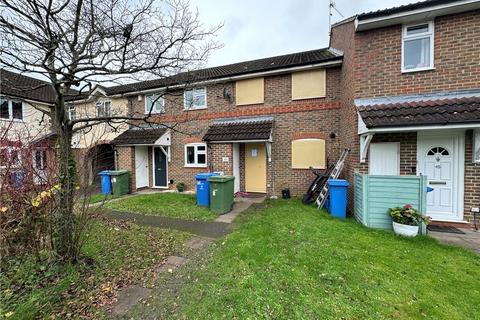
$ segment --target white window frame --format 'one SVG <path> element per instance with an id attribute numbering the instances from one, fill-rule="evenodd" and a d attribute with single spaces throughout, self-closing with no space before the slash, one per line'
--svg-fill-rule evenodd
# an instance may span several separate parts
<path id="1" fill-rule="evenodd" d="M 112 114 L 112 104 L 111 100 L 105 100 L 103 101 L 99 101 L 95 103 L 96 113 L 97 117 L 110 117 Z M 104 113 L 105 113 L 107 103 L 109 106 L 109 108 L 107 113 L 105 114 L 100 114 L 99 110 L 101 107 Z"/>
<path id="2" fill-rule="evenodd" d="M 25 107 L 23 101 L 16 100 L 14 99 L 10 99 L 6 97 L 2 96 L 0 96 L 0 100 L 6 100 L 8 105 L 8 114 L 9 114 L 8 118 L 0 118 L 0 121 L 10 121 L 23 122 L 25 118 Z M 15 118 L 13 118 L 13 107 L 12 103 L 14 102 L 18 102 L 21 103 L 22 111 L 22 117 L 21 119 Z"/>
<path id="3" fill-rule="evenodd" d="M 148 94 L 150 95 L 145 95 L 145 99 L 144 97 L 145 103 L 145 114 L 158 114 L 165 113 L 165 101 L 163 96 L 160 95 L 162 94 Z M 154 107 L 148 106 L 148 97 L 158 97 L 158 100 L 154 102 L 156 103 L 160 103 L 162 108 L 162 111 L 156 111 Z M 150 113 L 150 109 L 151 107 L 151 111 Z"/>
<path id="4" fill-rule="evenodd" d="M 403 24 L 402 31 L 401 69 L 402 73 L 416 72 L 420 71 L 433 70 L 434 68 L 434 21 L 426 21 L 426 22 L 404 25 Z M 411 40 L 422 39 L 429 38 L 430 40 L 430 58 L 429 56 L 430 65 L 426 67 L 417 68 L 411 69 L 405 69 L 404 60 L 405 46 L 405 42 Z M 407 29 L 411 27 L 419 26 L 421 25 L 428 25 L 429 32 L 412 35 L 407 35 Z"/>
<path id="5" fill-rule="evenodd" d="M 206 87 L 202 87 L 200 88 L 196 88 L 185 90 L 184 91 L 184 109 L 185 111 L 207 109 L 207 89 Z M 187 92 L 191 92 L 190 91 L 192 92 L 193 99 L 195 99 L 195 96 L 201 95 L 205 95 L 205 104 L 201 106 L 188 106 L 186 96 Z"/>
<path id="6" fill-rule="evenodd" d="M 76 120 L 76 107 L 74 103 L 68 103 L 67 106 L 67 111 L 68 119 L 72 121 L 72 120 Z"/>
<path id="7" fill-rule="evenodd" d="M 34 152 L 34 163 L 35 169 L 40 170 L 44 170 L 47 168 L 48 158 L 48 154 L 46 149 L 42 148 L 43 149 L 36 149 Z M 39 158 L 40 162 L 41 163 L 37 162 L 37 153 L 40 153 L 40 157 Z"/>
<path id="8" fill-rule="evenodd" d="M 204 143 L 188 143 L 190 144 L 185 144 L 184 149 L 184 161 L 185 167 L 207 167 L 208 162 L 207 149 L 207 145 Z M 194 147 L 194 163 L 188 163 L 188 158 L 187 147 Z M 198 161 L 198 155 L 200 154 L 204 154 L 205 156 L 205 164 L 199 164 Z M 199 145 L 200 146 L 206 147 L 204 151 L 198 151 L 198 150 Z"/>

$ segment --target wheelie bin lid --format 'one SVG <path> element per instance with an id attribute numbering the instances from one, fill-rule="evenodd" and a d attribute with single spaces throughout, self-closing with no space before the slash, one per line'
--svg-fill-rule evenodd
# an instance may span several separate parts
<path id="1" fill-rule="evenodd" d="M 105 170 L 101 171 L 97 174 L 100 175 L 111 175 L 111 172 L 113 171 L 109 170 Z"/>
<path id="2" fill-rule="evenodd" d="M 349 182 L 347 180 L 341 179 L 329 179 L 328 182 L 329 186 L 334 186 L 347 187 L 349 186 Z"/>
<path id="3" fill-rule="evenodd" d="M 125 174 L 129 172 L 128 170 L 111 170 L 110 173 L 110 175 L 115 176 L 121 175 Z"/>
<path id="4" fill-rule="evenodd" d="M 218 173 L 212 172 L 207 172 L 203 173 L 200 173 L 195 176 L 196 180 L 208 180 L 209 178 L 209 177 L 218 175 Z"/>
<path id="5" fill-rule="evenodd" d="M 214 175 L 216 176 L 211 176 L 209 179 L 210 182 L 226 182 L 234 179 L 236 177 L 229 175 Z"/>

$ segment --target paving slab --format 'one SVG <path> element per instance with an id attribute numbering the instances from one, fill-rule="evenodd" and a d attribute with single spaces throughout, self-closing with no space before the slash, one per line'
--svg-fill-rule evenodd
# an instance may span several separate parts
<path id="1" fill-rule="evenodd" d="M 113 306 L 111 312 L 113 315 L 120 316 L 126 314 L 131 308 L 137 304 L 142 300 L 147 298 L 150 294 L 152 290 L 147 288 L 142 287 L 137 285 L 133 285 L 126 288 L 122 290 L 118 293 L 118 298 L 117 302 Z"/>
<path id="2" fill-rule="evenodd" d="M 210 244 L 213 240 L 214 239 L 196 236 L 193 236 L 192 238 L 187 241 L 184 245 L 186 248 L 195 250 L 197 249 L 201 249 L 205 247 Z"/>
<path id="3" fill-rule="evenodd" d="M 168 256 L 164 264 L 162 264 L 158 269 L 157 267 L 157 272 L 172 272 L 179 267 L 185 265 L 189 260 L 188 258 L 177 256 Z"/>
<path id="4" fill-rule="evenodd" d="M 228 223 L 232 223 L 234 219 L 244 211 L 248 209 L 252 204 L 252 202 L 236 201 L 235 203 L 234 201 L 233 209 L 229 212 L 220 216 L 213 221 L 217 222 Z"/>
<path id="5" fill-rule="evenodd" d="M 430 231 L 429 230 L 428 235 L 436 239 L 440 242 L 444 244 L 460 246 L 470 250 L 480 255 L 480 231 L 469 229 L 461 229 L 465 234 L 448 233 L 444 232 Z"/>

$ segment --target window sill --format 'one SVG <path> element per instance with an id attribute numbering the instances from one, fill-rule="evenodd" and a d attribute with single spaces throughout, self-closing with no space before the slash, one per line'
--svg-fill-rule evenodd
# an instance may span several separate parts
<path id="1" fill-rule="evenodd" d="M 10 119 L 0 118 L 0 121 L 8 122 L 21 123 L 25 123 L 25 120 L 21 119 Z"/>
<path id="2" fill-rule="evenodd" d="M 208 108 L 206 107 L 199 107 L 197 108 L 185 108 L 182 110 L 187 112 L 190 111 L 205 110 Z"/>
<path id="3" fill-rule="evenodd" d="M 209 166 L 205 165 L 184 165 L 185 168 L 206 168 Z"/>
<path id="4" fill-rule="evenodd" d="M 423 68 L 411 69 L 405 70 L 403 68 L 401 72 L 402 74 L 407 73 L 413 73 L 417 72 L 430 71 L 435 70 L 435 67 L 426 67 L 428 68 Z"/>

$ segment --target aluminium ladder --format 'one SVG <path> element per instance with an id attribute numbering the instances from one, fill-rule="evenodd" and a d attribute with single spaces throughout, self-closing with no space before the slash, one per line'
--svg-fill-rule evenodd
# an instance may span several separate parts
<path id="1" fill-rule="evenodd" d="M 350 152 L 350 149 L 345 149 L 342 153 L 336 164 L 329 177 L 327 181 L 324 185 L 316 200 L 316 202 L 318 209 L 324 208 L 323 207 L 327 198 L 329 190 L 328 184 L 328 180 L 333 179 L 337 179 L 341 173 L 343 169 L 345 161 L 347 157 Z"/>

